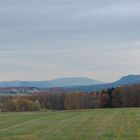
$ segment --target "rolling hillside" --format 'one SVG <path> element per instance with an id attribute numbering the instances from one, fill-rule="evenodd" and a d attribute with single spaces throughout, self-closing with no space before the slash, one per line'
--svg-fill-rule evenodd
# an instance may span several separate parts
<path id="1" fill-rule="evenodd" d="M 0 82 L 0 87 L 34 87 L 42 89 L 49 89 L 57 87 L 60 87 L 65 90 L 72 91 L 78 91 L 87 92 L 96 91 L 109 88 L 121 86 L 128 85 L 136 84 L 140 84 L 140 75 L 128 75 L 123 77 L 117 81 L 110 83 L 103 83 L 96 80 L 91 79 L 87 78 L 78 77 L 76 78 L 62 78 L 53 80 L 45 81 L 16 81 L 4 82 Z"/>
<path id="2" fill-rule="evenodd" d="M 77 86 L 90 85 L 101 84 L 103 83 L 96 80 L 91 79 L 82 77 L 75 77 L 73 78 L 63 78 L 51 80 L 45 81 L 14 81 L 4 82 L 0 82 L 0 87 L 30 87 L 45 88 L 61 87 L 72 86 Z"/>
<path id="3" fill-rule="evenodd" d="M 129 76 L 125 76 L 120 79 L 117 81 L 111 83 L 103 84 L 92 85 L 86 86 L 81 86 L 69 87 L 65 88 L 66 90 L 73 91 L 80 91 L 87 92 L 96 91 L 109 88 L 127 85 L 140 84 L 140 75 L 127 75 Z"/>

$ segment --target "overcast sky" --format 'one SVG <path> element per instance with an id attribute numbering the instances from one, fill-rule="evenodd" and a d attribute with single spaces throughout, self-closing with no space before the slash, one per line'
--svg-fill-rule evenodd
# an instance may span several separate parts
<path id="1" fill-rule="evenodd" d="M 140 0 L 0 0 L 0 81 L 15 80 L 45 80 L 63 77 L 87 77 L 102 81 L 110 82 L 119 79 L 121 76 L 129 74 L 140 74 Z"/>

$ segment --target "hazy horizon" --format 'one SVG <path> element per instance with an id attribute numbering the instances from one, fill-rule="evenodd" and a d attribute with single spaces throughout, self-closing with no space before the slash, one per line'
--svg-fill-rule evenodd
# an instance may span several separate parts
<path id="1" fill-rule="evenodd" d="M 6 82 L 19 81 L 27 81 L 31 82 L 29 81 L 34 82 L 47 81 L 55 80 L 64 79 L 77 78 L 83 78 L 98 81 L 96 82 L 107 83 L 112 83 L 117 81 L 126 76 L 129 76 L 134 74 L 130 74 L 128 75 L 123 75 L 120 77 L 119 77 L 116 79 L 108 82 L 108 81 L 99 80 L 94 78 L 95 77 L 84 77 L 80 76 L 78 77 L 74 76 L 68 77 L 60 77 L 53 78 L 51 79 L 52 78 L 48 79 L 41 80 L 43 79 L 39 80 L 38 79 L 34 80 L 29 80 L 31 79 L 25 80 L 27 79 L 23 80 L 17 79 L 10 80 L 6 80 L 0 81 L 1 82 Z"/>
<path id="2" fill-rule="evenodd" d="M 92 1 L 88 0 L 77 0 L 73 1 L 69 0 L 64 1 L 60 0 L 5 0 L 0 0 L 0 77 L 0 81 L 25 80 L 40 81 L 66 77 L 86 77 L 101 81 L 102 82 L 110 82 L 118 80 L 120 77 L 131 74 L 140 74 L 140 27 L 139 29 L 140 21 L 140 2 L 133 0 L 96 0 Z"/>

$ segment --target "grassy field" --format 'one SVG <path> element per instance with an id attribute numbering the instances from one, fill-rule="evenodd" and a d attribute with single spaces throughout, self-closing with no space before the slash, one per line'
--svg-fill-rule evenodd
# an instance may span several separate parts
<path id="1" fill-rule="evenodd" d="M 39 112 L 33 113 L 35 112 L 21 113 L 0 113 L 0 140 L 140 140 L 140 108 L 138 109 L 99 109 L 91 110 L 71 111 L 67 111 L 45 112 Z"/>

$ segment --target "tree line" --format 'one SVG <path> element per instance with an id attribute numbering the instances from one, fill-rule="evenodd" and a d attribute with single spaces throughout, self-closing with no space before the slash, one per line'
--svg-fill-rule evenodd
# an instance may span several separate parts
<path id="1" fill-rule="evenodd" d="M 128 86 L 113 88 L 111 88 L 97 92 L 84 93 L 80 92 L 64 93 L 63 91 L 62 93 L 55 91 L 54 93 L 44 92 L 35 93 L 31 95 L 25 96 L 1 96 L 0 99 L 0 111 L 37 111 L 42 109 L 57 110 L 64 110 L 83 109 L 103 108 L 112 108 L 131 107 L 140 107 L 140 85 L 131 85 L 133 86 Z"/>

